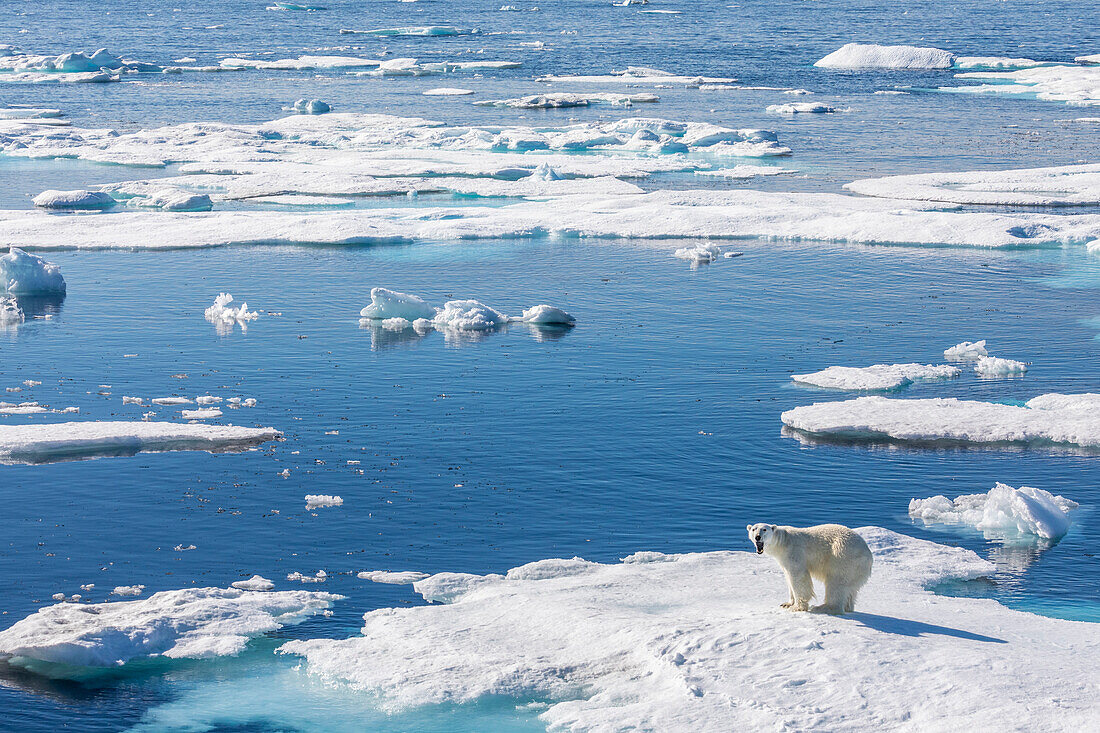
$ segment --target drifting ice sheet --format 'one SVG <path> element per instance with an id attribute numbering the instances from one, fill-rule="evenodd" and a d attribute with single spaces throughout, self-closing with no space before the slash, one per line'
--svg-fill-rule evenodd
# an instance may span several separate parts
<path id="1" fill-rule="evenodd" d="M 440 605 L 383 609 L 365 614 L 362 635 L 345 640 L 291 641 L 280 650 L 303 656 L 309 673 L 377 695 L 387 711 L 438 703 L 467 702 L 494 695 L 549 700 L 541 719 L 553 730 L 658 731 L 947 729 L 966 725 L 984 729 L 1045 727 L 1053 720 L 1068 730 L 1091 725 L 1095 712 L 1096 684 L 1081 681 L 1100 648 L 1100 627 L 1015 612 L 988 600 L 937 597 L 922 587 L 950 578 L 971 578 L 993 572 L 993 566 L 970 551 L 938 545 L 872 527 L 859 529 L 875 555 L 874 575 L 861 594 L 856 613 L 841 617 L 788 613 L 777 606 L 787 596 L 782 573 L 774 562 L 745 551 L 678 555 L 639 554 L 635 562 L 606 565 L 575 560 L 543 560 L 501 575 L 437 574 L 413 585 L 417 592 Z M 951 685 L 951 695 L 938 694 L 943 685 Z"/>
<path id="2" fill-rule="evenodd" d="M 916 399 L 894 399 L 883 397 L 864 397 L 846 401 L 822 403 L 798 407 L 781 414 L 781 420 L 788 427 L 812 436 L 849 440 L 892 440 L 905 442 L 986 445 L 1021 445 L 1034 447 L 1069 446 L 1091 449 L 1100 448 L 1100 396 L 1091 393 L 1076 395 L 1046 394 L 1032 399 L 1023 406 L 948 398 Z"/>
<path id="3" fill-rule="evenodd" d="M 917 381 L 945 379 L 957 377 L 962 372 L 958 367 L 943 365 L 898 364 L 879 364 L 861 368 L 838 366 L 832 366 L 818 372 L 791 376 L 792 381 L 828 389 L 864 391 L 885 391 L 899 389 Z"/>
<path id="4" fill-rule="evenodd" d="M 131 455 L 141 452 L 158 452 L 178 450 L 204 450 L 214 452 L 244 449 L 280 437 L 282 433 L 272 428 L 255 428 L 227 425 L 182 424 L 163 422 L 87 421 L 32 425 L 0 425 L 0 464 L 25 463 L 39 463 L 96 456 Z"/>
<path id="5" fill-rule="evenodd" d="M 154 657 L 183 658 L 204 658 L 238 654 L 249 639 L 299 622 L 326 609 L 342 596 L 326 593 L 295 591 L 260 593 L 236 589 L 194 588 L 159 592 L 143 600 L 94 604 L 61 603 L 43 608 L 0 633 L 0 654 L 12 657 L 15 663 L 43 662 L 86 667 L 115 667 L 134 659 Z"/>
<path id="6" fill-rule="evenodd" d="M 941 495 L 923 499 L 911 499 L 909 506 L 909 515 L 928 524 L 963 524 L 972 526 L 986 533 L 988 537 L 1006 537 L 1031 535 L 1050 540 L 1064 536 L 1072 523 L 1068 513 L 1079 506 L 1076 502 L 1040 489 L 1029 487 L 1015 488 L 998 482 L 987 494 L 962 495 L 953 500 Z"/>

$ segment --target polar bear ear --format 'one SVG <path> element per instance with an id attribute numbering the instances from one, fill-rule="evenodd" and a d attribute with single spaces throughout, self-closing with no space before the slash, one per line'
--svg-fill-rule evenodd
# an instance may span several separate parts
<path id="1" fill-rule="evenodd" d="M 746 529 L 751 532 L 753 525 L 746 525 Z"/>
<path id="2" fill-rule="evenodd" d="M 774 532 L 775 531 L 779 528 L 778 527 L 777 525 L 769 525 L 769 529 Z"/>

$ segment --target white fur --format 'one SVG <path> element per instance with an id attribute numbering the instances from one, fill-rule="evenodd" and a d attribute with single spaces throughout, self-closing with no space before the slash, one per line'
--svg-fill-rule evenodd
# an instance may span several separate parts
<path id="1" fill-rule="evenodd" d="M 809 611 L 837 614 L 853 611 L 858 591 L 870 577 L 872 566 L 872 554 L 865 540 L 850 529 L 841 525 L 828 524 L 802 528 L 758 523 L 747 527 L 748 533 L 758 550 L 775 558 L 785 573 L 789 589 L 789 602 L 780 605 L 793 611 Z M 815 596 L 812 578 L 825 584 L 825 598 L 822 604 L 811 609 L 809 602 Z"/>

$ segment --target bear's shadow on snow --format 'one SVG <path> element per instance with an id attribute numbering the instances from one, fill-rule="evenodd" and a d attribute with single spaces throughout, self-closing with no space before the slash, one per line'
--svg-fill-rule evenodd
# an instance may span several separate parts
<path id="1" fill-rule="evenodd" d="M 845 619 L 851 619 L 880 632 L 913 637 L 918 637 L 935 634 L 954 637 L 967 640 L 991 643 L 1007 643 L 1005 640 L 957 629 L 917 621 L 862 612 L 851 612 L 844 615 Z"/>

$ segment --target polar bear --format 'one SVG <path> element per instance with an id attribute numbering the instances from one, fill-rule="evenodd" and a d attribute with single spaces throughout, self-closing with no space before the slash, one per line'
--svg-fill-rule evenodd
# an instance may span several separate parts
<path id="1" fill-rule="evenodd" d="M 862 537 L 847 527 L 835 524 L 827 524 L 800 528 L 759 523 L 747 526 L 749 537 L 754 543 L 758 554 L 768 554 L 776 559 L 786 575 L 789 591 L 789 601 L 780 605 L 793 611 L 809 611 L 810 599 L 814 597 L 813 577 L 825 584 L 824 604 L 812 608 L 814 612 L 839 614 L 853 611 L 857 593 L 870 577 L 872 566 L 872 553 Z"/>

